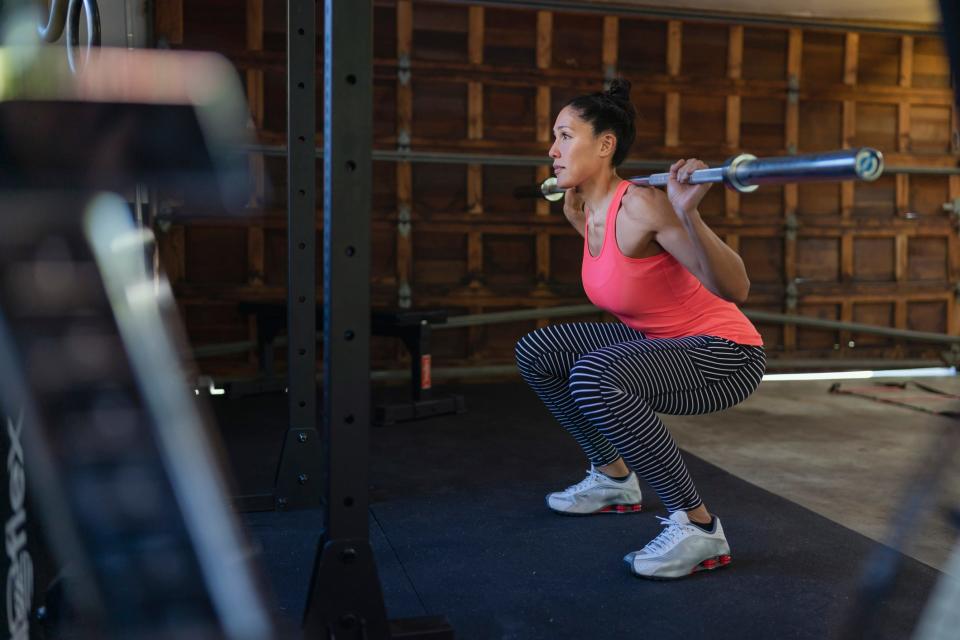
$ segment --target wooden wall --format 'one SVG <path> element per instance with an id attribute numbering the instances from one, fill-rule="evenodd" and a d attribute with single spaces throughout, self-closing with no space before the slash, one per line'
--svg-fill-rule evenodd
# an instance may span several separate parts
<path id="1" fill-rule="evenodd" d="M 633 81 L 639 131 L 631 159 L 670 159 L 692 156 L 718 160 L 743 150 L 762 156 L 870 145 L 884 151 L 888 165 L 955 166 L 958 151 L 948 65 L 939 37 L 758 26 L 499 8 L 407 0 L 375 0 L 375 148 L 546 155 L 554 115 L 569 97 L 601 88 L 605 78 L 621 75 Z M 958 333 L 957 292 L 960 259 L 956 226 L 942 204 L 960 196 L 960 176 L 889 175 L 876 182 L 765 187 L 750 196 L 713 188 L 701 208 L 711 227 L 743 256 L 754 287 L 746 307 L 935 332 Z M 550 168 L 374 162 L 372 295 L 377 306 L 445 307 L 458 314 L 585 302 L 578 275 L 582 243 L 555 205 L 511 198 L 513 187 L 542 181 Z M 195 345 L 246 339 L 256 328 L 236 312 L 237 301 L 285 298 L 285 158 L 251 155 L 250 217 L 227 223 L 200 216 L 162 232 L 162 254 Z M 259 141 L 271 144 L 285 143 L 285 2 L 246 0 L 245 11 L 229 0 L 157 0 L 157 31 L 174 47 L 220 50 L 234 61 L 244 80 Z M 842 332 L 764 325 L 760 327 L 772 357 L 876 357 L 937 354 L 937 350 Z M 434 359 L 439 365 L 509 363 L 516 338 L 537 325 L 534 321 L 437 333 Z M 375 367 L 398 367 L 403 352 L 393 340 L 374 341 Z M 252 357 L 206 362 L 205 369 L 231 371 L 252 367 Z"/>

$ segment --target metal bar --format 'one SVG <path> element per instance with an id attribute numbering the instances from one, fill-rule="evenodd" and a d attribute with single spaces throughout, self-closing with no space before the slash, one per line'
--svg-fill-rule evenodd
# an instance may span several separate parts
<path id="1" fill-rule="evenodd" d="M 951 345 L 960 343 L 960 337 L 946 334 L 898 329 L 874 325 L 837 321 L 811 317 L 750 310 L 743 310 L 744 314 L 752 320 L 760 322 L 852 331 L 870 335 L 878 335 L 914 341 Z M 573 305 L 450 317 L 445 324 L 431 325 L 434 331 L 492 324 L 538 319 L 556 318 L 601 313 L 600 309 L 592 305 Z M 254 342 L 246 341 L 198 347 L 194 351 L 194 357 L 200 358 L 241 353 L 257 346 Z M 274 344 L 279 346 L 285 343 L 285 337 L 278 337 Z"/>
<path id="2" fill-rule="evenodd" d="M 281 508 L 314 507 L 319 506 L 319 493 L 316 487 L 300 480 L 303 476 L 316 477 L 319 471 L 316 389 L 316 322 L 315 310 L 316 268 L 315 214 L 316 206 L 315 172 L 316 90 L 316 9 L 314 0 L 287 0 L 287 146 L 291 151 L 288 155 L 288 315 L 288 396 L 289 422 L 275 481 L 277 506 Z"/>
<path id="3" fill-rule="evenodd" d="M 694 171 L 690 178 L 690 183 L 694 184 L 717 183 L 723 183 L 726 177 L 724 167 L 714 167 Z M 647 176 L 628 177 L 627 180 L 640 186 L 665 186 L 669 183 L 670 173 L 658 173 Z M 551 193 L 557 193 L 561 190 L 550 190 Z"/>
<path id="4" fill-rule="evenodd" d="M 851 359 L 847 360 L 831 359 L 785 359 L 769 358 L 766 365 L 766 370 L 829 369 L 856 370 L 871 370 L 888 369 L 894 366 L 899 369 L 941 367 L 945 365 L 942 360 L 919 359 L 895 360 L 883 359 Z M 500 365 L 445 367 L 433 368 L 433 378 L 439 380 L 481 378 L 520 374 L 515 364 Z M 410 372 L 406 370 L 371 370 L 371 381 L 404 381 L 410 379 Z"/>
<path id="5" fill-rule="evenodd" d="M 304 638 L 382 639 L 391 636 L 369 536 L 370 334 L 370 284 L 372 149 L 373 128 L 372 101 L 373 3 L 353 0 L 324 0 L 324 77 L 323 250 L 324 267 L 323 364 L 323 425 L 325 474 L 324 529 L 316 555 L 304 617 Z M 315 303 L 310 299 L 311 315 Z"/>
<path id="6" fill-rule="evenodd" d="M 792 371 L 800 369 L 843 370 L 881 370 L 893 367 L 897 369 L 913 369 L 941 367 L 952 364 L 943 360 L 927 359 L 903 359 L 865 358 L 847 359 L 781 358 L 769 357 L 765 368 L 769 371 Z M 440 367 L 432 369 L 432 379 L 437 380 L 480 378 L 519 374 L 515 364 Z M 370 382 L 401 382 L 410 380 L 412 373 L 409 369 L 386 369 L 382 370 L 370 370 Z M 216 386 L 227 386 L 233 384 L 247 384 L 261 379 L 257 378 L 223 378 L 215 381 Z M 318 381 L 322 381 L 322 376 L 318 376 Z"/>
<path id="7" fill-rule="evenodd" d="M 690 176 L 690 184 L 723 183 L 732 188 L 744 193 L 755 191 L 761 184 L 781 184 L 805 182 L 855 180 L 872 181 L 877 179 L 883 174 L 883 158 L 880 152 L 867 147 L 855 149 L 845 149 L 823 153 L 763 158 L 758 158 L 749 154 L 741 154 L 729 160 L 721 167 L 696 170 Z M 641 186 L 666 186 L 670 178 L 670 173 L 659 173 L 647 176 L 628 177 L 628 181 Z M 557 186 L 557 178 L 551 177 L 544 181 L 540 188 L 541 193 L 550 200 L 559 199 L 566 190 Z M 517 192 L 518 196 L 525 195 Z"/>
<path id="8" fill-rule="evenodd" d="M 451 152 L 374 149 L 371 156 L 374 161 L 431 163 L 445 164 L 450 163 L 478 164 L 513 166 L 539 166 L 548 165 L 552 162 L 547 155 L 515 155 Z M 242 151 L 276 157 L 281 157 L 287 154 L 287 147 L 279 145 L 248 144 L 237 147 Z M 662 160 L 627 160 L 621 166 L 652 170 L 669 166 L 670 162 Z M 323 158 L 323 147 L 315 147 L 316 158 Z"/>
<path id="9" fill-rule="evenodd" d="M 499 312 L 449 317 L 446 323 L 435 325 L 433 330 L 440 330 L 526 320 L 563 317 L 601 313 L 601 310 L 593 305 L 579 305 Z"/>
<path id="10" fill-rule="evenodd" d="M 743 310 L 744 314 L 752 320 L 782 324 L 853 331 L 866 334 L 887 336 L 915 341 L 945 344 L 960 344 L 960 336 L 936 333 L 897 329 L 873 325 L 836 321 L 797 315 L 779 314 L 761 311 Z M 582 315 L 602 312 L 599 308 L 589 305 L 566 306 L 450 317 L 446 323 L 433 326 L 434 330 L 535 319 Z"/>
<path id="11" fill-rule="evenodd" d="M 593 13 L 616 16 L 690 20 L 752 26 L 773 26 L 816 29 L 822 31 L 856 31 L 864 33 L 899 35 L 936 36 L 941 32 L 935 27 L 881 25 L 865 21 L 843 21 L 803 19 L 802 18 L 719 13 L 702 10 L 639 6 L 594 2 L 585 3 L 581 0 L 445 0 L 446 3 L 501 7 L 513 9 L 523 8 L 550 11 L 567 11 L 580 14 Z"/>
<path id="12" fill-rule="evenodd" d="M 728 170 L 730 182 L 746 185 L 776 184 L 828 180 L 854 180 L 873 181 L 880 177 L 883 171 L 883 156 L 879 151 L 866 147 L 856 149 L 845 149 L 823 153 L 765 158 L 746 157 L 742 155 L 732 160 Z"/>
<path id="13" fill-rule="evenodd" d="M 324 83 L 324 302 L 324 426 L 328 471 L 327 498 L 329 538 L 366 538 L 368 534 L 367 473 L 369 435 L 370 237 L 370 217 L 356 214 L 370 211 L 372 123 L 372 19 L 370 3 L 356 3 L 351 0 L 327 0 Z M 351 505 L 343 505 L 346 497 L 351 497 Z"/>
<path id="14" fill-rule="evenodd" d="M 373 161 L 428 163 L 447 164 L 481 164 L 491 166 L 549 166 L 553 161 L 545 155 L 518 155 L 471 153 L 427 151 L 404 151 L 381 149 L 373 149 L 372 154 Z M 960 168 L 956 167 L 913 165 L 886 165 L 883 171 L 883 175 L 904 174 L 953 175 L 960 175 Z M 673 163 L 669 160 L 647 159 L 626 160 L 620 167 L 653 171 L 665 169 Z M 280 145 L 271 145 L 251 144 L 238 147 L 243 151 L 274 157 L 285 157 L 287 147 Z M 722 165 L 726 160 L 719 159 L 705 160 L 707 164 Z M 317 159 L 323 157 L 322 146 L 315 149 Z"/>
<path id="15" fill-rule="evenodd" d="M 866 334 L 898 338 L 910 341 L 952 345 L 960 344 L 960 336 L 956 336 L 945 334 L 898 329 L 858 323 L 844 322 L 804 316 L 782 314 L 760 311 L 743 310 L 744 314 L 753 321 L 821 328 L 851 331 Z"/>

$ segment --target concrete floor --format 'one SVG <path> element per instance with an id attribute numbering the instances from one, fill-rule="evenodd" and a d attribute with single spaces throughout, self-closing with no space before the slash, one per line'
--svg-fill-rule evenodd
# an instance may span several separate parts
<path id="1" fill-rule="evenodd" d="M 960 428 L 958 421 L 864 398 L 829 393 L 831 382 L 769 382 L 765 382 L 747 402 L 725 412 L 703 416 L 663 416 L 665 421 L 681 447 L 747 481 L 789 499 L 877 541 L 887 541 L 890 517 L 899 507 L 907 482 L 925 463 L 935 439 L 945 427 Z M 933 509 L 924 518 L 905 553 L 942 571 L 958 532 L 947 520 L 947 511 L 960 505 L 960 456 L 954 456 L 951 464 L 944 467 L 943 484 Z M 960 377 L 917 380 L 934 387 L 960 395 Z M 960 411 L 960 401 L 930 402 L 923 392 L 911 391 L 905 393 L 914 402 Z M 854 380 L 841 382 L 843 388 L 871 388 L 887 380 Z M 723 518 L 727 529 L 735 527 L 735 512 Z M 699 486 L 700 492 L 709 506 L 710 486 Z"/>

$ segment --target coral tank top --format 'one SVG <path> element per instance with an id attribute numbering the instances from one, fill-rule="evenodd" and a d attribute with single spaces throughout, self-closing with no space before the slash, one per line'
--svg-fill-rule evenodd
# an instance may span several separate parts
<path id="1" fill-rule="evenodd" d="M 700 335 L 715 336 L 746 345 L 762 346 L 763 342 L 755 327 L 736 305 L 715 295 L 667 251 L 646 258 L 631 258 L 622 254 L 616 242 L 616 222 L 622 198 L 630 183 L 624 180 L 618 187 L 607 211 L 604 239 L 599 255 L 595 257 L 590 254 L 588 234 L 585 228 L 582 280 L 586 294 L 594 305 L 613 314 L 629 327 L 641 331 L 651 338 L 673 338 Z"/>

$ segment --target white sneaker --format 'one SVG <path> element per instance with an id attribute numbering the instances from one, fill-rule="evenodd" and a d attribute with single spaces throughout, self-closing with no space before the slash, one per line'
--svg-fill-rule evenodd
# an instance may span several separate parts
<path id="1" fill-rule="evenodd" d="M 561 492 L 547 494 L 546 500 L 549 508 L 554 511 L 566 515 L 587 515 L 597 513 L 633 513 L 641 511 L 641 503 L 642 495 L 636 475 L 632 471 L 624 481 L 613 480 L 591 466 L 585 479 Z"/>
<path id="2" fill-rule="evenodd" d="M 629 553 L 624 559 L 630 567 L 633 574 L 639 577 L 654 579 L 672 579 L 681 578 L 699 571 L 712 570 L 728 565 L 731 561 L 730 550 L 719 519 L 714 515 L 714 530 L 708 533 L 690 522 L 685 511 L 677 511 L 668 518 L 657 517 L 666 528 L 641 550 Z"/>

